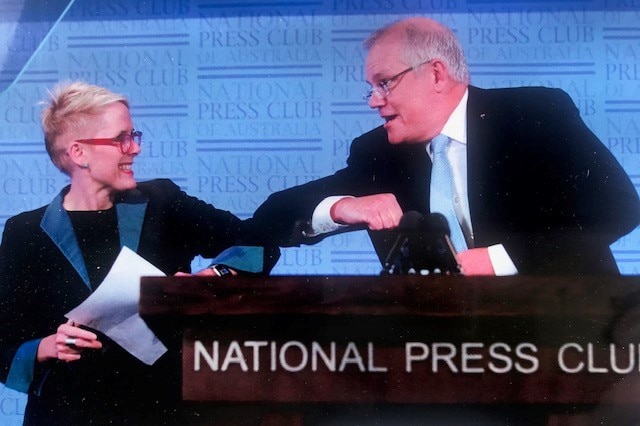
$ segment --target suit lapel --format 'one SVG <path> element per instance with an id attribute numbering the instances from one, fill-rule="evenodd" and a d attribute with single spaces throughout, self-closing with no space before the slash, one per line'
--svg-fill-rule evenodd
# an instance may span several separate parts
<path id="1" fill-rule="evenodd" d="M 69 217 L 62 205 L 64 196 L 68 191 L 70 187 L 65 187 L 49 205 L 46 209 L 40 225 L 42 229 L 52 240 L 78 273 L 87 287 L 90 288 L 89 278 L 83 256 L 81 252 Z"/>
<path id="2" fill-rule="evenodd" d="M 40 225 L 43 230 L 52 240 L 78 273 L 87 287 L 91 288 L 88 274 L 82 253 L 79 247 L 69 216 L 62 206 L 64 196 L 70 188 L 66 186 L 46 208 Z M 138 248 L 147 204 L 147 198 L 139 192 L 135 191 L 128 191 L 121 197 L 121 201 L 116 206 L 121 247 L 127 246 L 136 253 Z"/>
<path id="3" fill-rule="evenodd" d="M 127 247 L 137 253 L 147 205 L 147 198 L 137 191 L 130 191 L 123 197 L 124 201 L 116 204 L 120 239 L 120 243 L 121 247 Z"/>
<path id="4" fill-rule="evenodd" d="M 421 144 L 409 144 L 402 146 L 405 149 L 394 164 L 403 164 L 403 166 L 399 171 L 398 177 L 400 190 L 398 192 L 401 199 L 399 200 L 404 211 L 414 210 L 425 214 L 429 214 L 430 185 L 430 181 L 432 162 L 427 153 L 425 145 Z"/>
<path id="5" fill-rule="evenodd" d="M 495 113 L 492 109 L 484 90 L 470 86 L 467 107 L 467 182 L 470 214 L 474 231 L 475 243 L 479 244 L 482 240 L 482 232 L 489 217 L 491 210 L 490 200 L 493 199 L 489 183 L 491 177 L 487 175 L 487 165 L 492 163 L 493 140 L 498 136 L 494 134 Z"/>

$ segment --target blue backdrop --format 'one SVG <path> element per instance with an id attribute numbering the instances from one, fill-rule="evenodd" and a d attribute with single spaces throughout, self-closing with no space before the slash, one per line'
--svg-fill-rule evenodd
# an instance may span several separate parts
<path id="1" fill-rule="evenodd" d="M 574 99 L 588 125 L 618 158 L 638 188 L 640 178 L 640 0 L 509 1 L 475 0 L 312 0 L 306 1 L 130 0 L 23 1 L 5 0 L 0 2 L 0 228 L 11 215 L 47 204 L 68 180 L 54 168 L 46 154 L 39 123 L 39 101 L 46 97 L 46 90 L 59 81 L 81 79 L 129 96 L 135 126 L 144 132 L 143 151 L 135 163 L 136 179 L 171 178 L 189 193 L 245 218 L 272 192 L 324 176 L 344 166 L 352 138 L 381 124 L 375 111 L 370 110 L 361 97 L 367 86 L 363 78 L 364 52 L 360 43 L 371 31 L 393 20 L 418 14 L 429 16 L 448 24 L 461 40 L 470 66 L 474 86 L 486 87 L 543 85 L 565 89 Z M 379 274 L 380 266 L 365 232 L 341 234 L 318 245 L 284 250 L 274 274 Z M 622 273 L 637 275 L 640 269 L 640 230 L 612 245 Z M 0 386 L 0 425 L 20 424 L 26 398 Z M 203 260 L 195 261 L 194 268 L 203 267 Z"/>

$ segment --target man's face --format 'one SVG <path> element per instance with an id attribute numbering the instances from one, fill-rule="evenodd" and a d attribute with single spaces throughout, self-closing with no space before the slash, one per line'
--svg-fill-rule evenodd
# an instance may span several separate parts
<path id="1" fill-rule="evenodd" d="M 369 100 L 369 107 L 378 109 L 380 115 L 385 121 L 384 127 L 387 131 L 389 140 L 391 144 L 410 143 L 423 143 L 439 133 L 444 123 L 438 124 L 436 106 L 433 101 L 436 97 L 434 86 L 433 68 L 430 62 L 424 64 L 417 70 L 411 70 L 392 80 L 392 78 L 414 64 L 406 64 L 401 61 L 401 41 L 399 36 L 390 35 L 381 40 L 371 48 L 367 57 L 365 67 L 366 80 L 375 89 Z M 387 93 L 382 89 L 386 82 Z"/>

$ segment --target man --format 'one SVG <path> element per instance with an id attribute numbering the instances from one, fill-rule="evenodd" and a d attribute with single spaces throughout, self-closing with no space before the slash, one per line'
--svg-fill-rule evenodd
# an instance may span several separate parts
<path id="1" fill-rule="evenodd" d="M 634 187 L 614 157 L 584 123 L 569 96 L 561 90 L 536 87 L 485 90 L 470 86 L 468 70 L 460 44 L 449 29 L 430 19 L 418 17 L 401 21 L 376 31 L 367 39 L 366 80 L 372 86 L 366 97 L 371 108 L 376 108 L 385 124 L 353 140 L 347 167 L 330 176 L 271 195 L 257 210 L 254 216 L 282 246 L 314 243 L 335 232 L 366 226 L 380 259 L 384 260 L 393 241 L 385 231 L 397 227 L 404 213 L 413 210 L 422 213 L 451 211 L 448 219 L 452 238 L 459 234 L 458 259 L 464 274 L 603 274 L 618 273 L 609 245 L 635 228 L 640 221 L 640 203 Z M 432 146 L 439 139 L 445 139 L 445 167 L 450 167 L 453 179 L 443 193 L 440 178 L 431 177 L 436 163 Z"/>

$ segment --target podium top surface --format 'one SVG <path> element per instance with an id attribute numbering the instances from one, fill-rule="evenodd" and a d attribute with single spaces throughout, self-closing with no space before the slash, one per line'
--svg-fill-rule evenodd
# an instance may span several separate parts
<path id="1" fill-rule="evenodd" d="M 513 277 L 411 276 L 302 276 L 238 277 L 222 278 L 189 276 L 185 277 L 143 277 L 141 284 L 140 313 L 143 317 L 162 315 L 220 315 L 277 313 L 282 314 L 354 314 L 371 315 L 384 314 L 429 316 L 466 315 L 470 316 L 557 315 L 599 315 L 613 316 L 640 305 L 640 277 L 621 276 L 613 277 Z"/>

